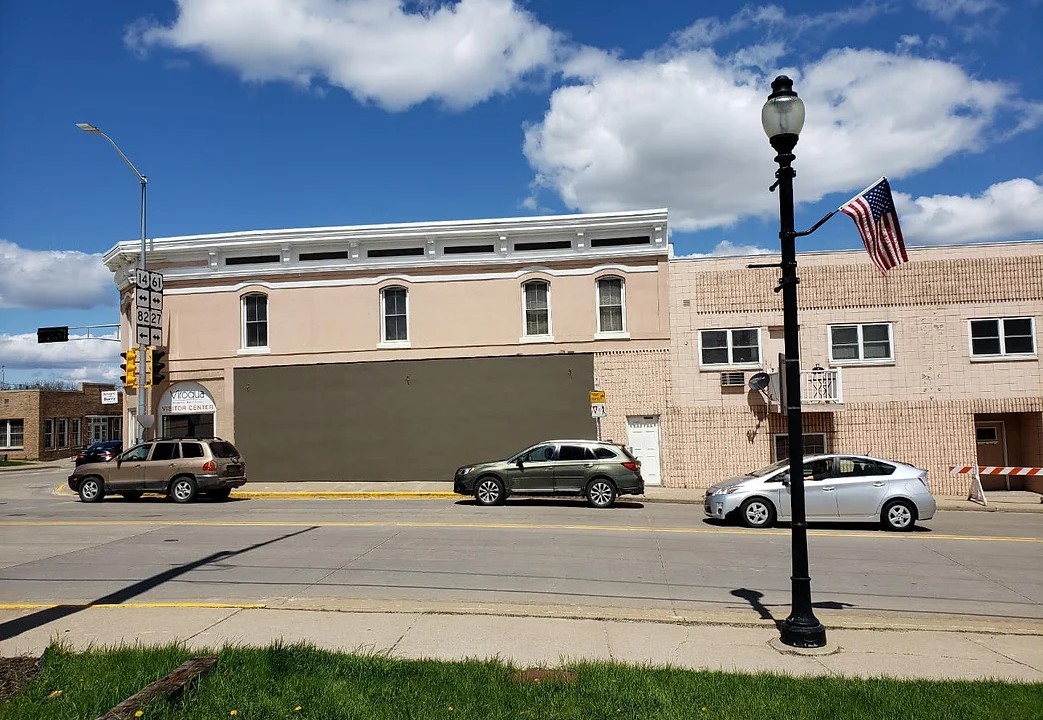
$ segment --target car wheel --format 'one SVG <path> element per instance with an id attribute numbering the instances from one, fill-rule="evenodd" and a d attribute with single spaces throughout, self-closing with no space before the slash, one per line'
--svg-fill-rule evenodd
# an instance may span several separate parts
<path id="1" fill-rule="evenodd" d="M 135 501 L 140 500 L 142 496 L 142 492 L 138 491 L 130 491 L 121 493 L 124 499 L 128 501 Z"/>
<path id="2" fill-rule="evenodd" d="M 588 484 L 585 495 L 589 505 L 596 508 L 607 508 L 612 506 L 616 499 L 617 494 L 616 489 L 612 482 L 603 478 L 596 478 Z"/>
<path id="3" fill-rule="evenodd" d="M 774 507 L 769 500 L 757 497 L 746 499 L 742 504 L 739 511 L 741 521 L 746 527 L 753 528 L 764 528 L 771 527 L 774 523 L 776 516 L 776 512 Z"/>
<path id="4" fill-rule="evenodd" d="M 92 503 L 101 501 L 104 496 L 103 486 L 100 478 L 94 476 L 90 476 L 83 479 L 80 484 L 78 492 L 81 501 L 85 503 Z"/>
<path id="5" fill-rule="evenodd" d="M 895 500 L 886 504 L 882 512 L 881 519 L 883 525 L 886 529 L 896 531 L 909 531 L 914 527 L 917 516 L 916 508 L 908 500 Z"/>
<path id="6" fill-rule="evenodd" d="M 170 486 L 169 496 L 175 503 L 187 503 L 193 500 L 197 494 L 197 484 L 193 478 L 185 476 L 181 476 L 173 480 Z"/>
<path id="7" fill-rule="evenodd" d="M 209 496 L 216 500 L 227 500 L 232 492 L 232 488 L 225 488 L 213 491 L 208 493 Z"/>
<path id="8" fill-rule="evenodd" d="M 476 500 L 480 505 L 487 506 L 497 505 L 504 502 L 506 495 L 504 484 L 500 479 L 493 476 L 487 476 L 478 480 L 474 492 Z"/>

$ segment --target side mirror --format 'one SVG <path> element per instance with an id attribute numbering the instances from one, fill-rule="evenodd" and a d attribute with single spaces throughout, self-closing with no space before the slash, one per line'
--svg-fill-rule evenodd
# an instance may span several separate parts
<path id="1" fill-rule="evenodd" d="M 781 483 L 785 486 L 789 486 L 790 482 L 790 477 L 789 473 L 785 473 L 780 476 Z"/>
<path id="2" fill-rule="evenodd" d="M 524 463 L 522 458 L 517 458 L 519 459 L 516 459 L 515 463 L 518 468 L 522 468 Z"/>

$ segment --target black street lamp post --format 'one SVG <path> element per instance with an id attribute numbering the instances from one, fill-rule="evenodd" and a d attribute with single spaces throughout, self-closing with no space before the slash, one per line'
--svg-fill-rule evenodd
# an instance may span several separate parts
<path id="1" fill-rule="evenodd" d="M 807 234 L 794 232 L 793 176 L 793 149 L 797 143 L 805 118 L 804 105 L 792 88 L 792 82 L 787 76 L 779 76 L 771 84 L 772 91 L 762 110 L 762 124 L 772 146 L 778 154 L 775 159 L 779 166 L 776 175 L 780 206 L 781 276 L 780 285 L 783 296 L 785 356 L 784 388 L 787 411 L 790 470 L 789 477 L 792 517 L 791 529 L 792 573 L 791 579 L 792 611 L 781 626 L 780 639 L 785 645 L 807 648 L 823 647 L 826 643 L 826 630 L 814 615 L 811 598 L 803 469 L 803 444 L 800 387 L 799 338 L 795 237 Z"/>

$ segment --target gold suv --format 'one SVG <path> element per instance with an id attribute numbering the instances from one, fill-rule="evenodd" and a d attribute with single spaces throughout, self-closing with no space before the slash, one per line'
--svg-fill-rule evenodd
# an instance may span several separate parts
<path id="1" fill-rule="evenodd" d="M 78 493 L 81 500 L 88 503 L 101 501 L 105 495 L 119 494 L 128 500 L 138 500 L 145 492 L 164 494 L 176 503 L 188 503 L 201 494 L 220 499 L 226 499 L 234 488 L 244 485 L 247 481 L 244 461 L 231 443 L 217 438 L 162 438 L 139 444 L 107 461 L 88 463 L 78 466 L 68 478 L 69 488 Z"/>

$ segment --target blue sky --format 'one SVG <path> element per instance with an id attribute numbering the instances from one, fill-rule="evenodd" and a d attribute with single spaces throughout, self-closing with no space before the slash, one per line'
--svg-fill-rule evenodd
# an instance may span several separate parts
<path id="1" fill-rule="evenodd" d="M 117 323 L 117 296 L 99 255 L 118 241 L 138 236 L 139 186 L 105 140 L 77 130 L 75 122 L 91 122 L 109 134 L 148 178 L 150 237 L 255 229 L 455 219 L 669 207 L 675 254 L 728 253 L 777 246 L 777 197 L 767 192 L 775 166 L 758 115 L 773 76 L 787 72 L 806 103 L 808 119 L 796 150 L 798 225 L 807 226 L 882 175 L 890 177 L 909 246 L 1043 238 L 1043 65 L 1039 61 L 1038 29 L 1043 26 L 1043 0 L 915 0 L 910 2 L 715 4 L 712 13 L 678 0 L 631 2 L 525 0 L 145 0 L 127 3 L 44 3 L 12 1 L 0 4 L 0 363 L 6 383 L 39 379 L 114 380 L 118 344 L 97 340 L 37 346 L 35 327 Z M 798 247 L 803 250 L 860 246 L 851 221 L 839 215 Z"/>

